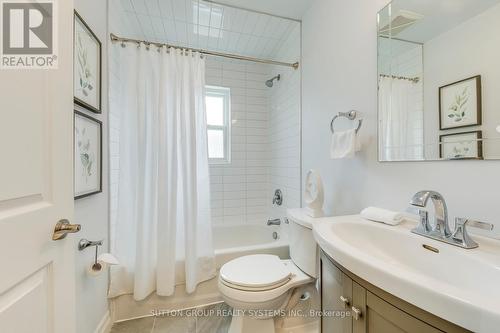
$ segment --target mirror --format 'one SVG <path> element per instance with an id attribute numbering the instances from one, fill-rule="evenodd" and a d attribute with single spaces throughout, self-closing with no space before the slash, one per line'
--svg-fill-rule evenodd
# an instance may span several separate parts
<path id="1" fill-rule="evenodd" d="M 379 161 L 464 160 L 483 160 L 500 159 L 500 0 L 394 0 L 378 13 L 378 127 Z"/>

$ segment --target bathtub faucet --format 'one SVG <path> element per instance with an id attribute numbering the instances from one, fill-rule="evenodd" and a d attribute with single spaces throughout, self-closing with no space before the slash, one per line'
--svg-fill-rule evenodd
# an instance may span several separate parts
<path id="1" fill-rule="evenodd" d="M 278 219 L 269 219 L 267 222 L 267 224 L 268 226 L 273 225 L 280 225 L 281 223 L 281 219 L 277 218 Z"/>

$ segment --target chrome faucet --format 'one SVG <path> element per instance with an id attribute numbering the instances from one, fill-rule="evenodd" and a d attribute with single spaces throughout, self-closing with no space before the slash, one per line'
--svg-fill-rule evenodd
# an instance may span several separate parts
<path id="1" fill-rule="evenodd" d="M 444 198 L 440 193 L 433 191 L 420 191 L 415 194 L 410 202 L 411 205 L 419 207 L 425 207 L 430 197 L 434 205 L 435 211 L 435 224 L 434 228 L 432 232 L 437 234 L 442 237 L 449 237 L 451 234 L 448 222 L 448 213 L 446 204 Z"/>
<path id="2" fill-rule="evenodd" d="M 478 247 L 478 245 L 469 235 L 466 229 L 467 225 L 486 230 L 493 230 L 493 225 L 488 223 L 476 221 L 470 219 L 458 218 L 455 219 L 455 229 L 451 234 L 448 221 L 448 213 L 446 204 L 443 196 L 437 192 L 433 191 L 420 191 L 414 195 L 410 202 L 411 205 L 421 208 L 425 207 L 429 198 L 431 199 L 434 205 L 435 213 L 435 222 L 433 226 L 429 223 L 427 211 L 419 209 L 418 212 L 420 219 L 419 224 L 412 232 L 426 237 L 464 248 L 469 249 Z"/>
<path id="3" fill-rule="evenodd" d="M 277 218 L 278 219 L 269 219 L 267 222 L 267 224 L 268 226 L 273 225 L 280 225 L 281 223 L 281 219 Z"/>

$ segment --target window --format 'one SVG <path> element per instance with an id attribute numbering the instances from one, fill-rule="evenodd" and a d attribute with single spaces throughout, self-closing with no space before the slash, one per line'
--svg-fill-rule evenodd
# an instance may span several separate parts
<path id="1" fill-rule="evenodd" d="M 207 86 L 205 100 L 206 104 L 207 124 L 208 150 L 209 162 L 215 164 L 230 163 L 230 88 Z"/>

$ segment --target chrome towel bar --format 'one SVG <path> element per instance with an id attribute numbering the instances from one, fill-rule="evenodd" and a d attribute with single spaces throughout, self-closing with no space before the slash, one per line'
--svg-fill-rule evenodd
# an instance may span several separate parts
<path id="1" fill-rule="evenodd" d="M 336 119 L 340 117 L 344 117 L 350 120 L 355 120 L 357 117 L 357 111 L 353 110 L 352 110 L 348 112 L 340 112 L 336 115 L 335 115 L 331 121 L 330 126 L 330 128 L 333 135 L 334 132 L 334 123 Z M 356 129 L 356 133 L 358 133 L 358 132 L 361 127 L 363 121 L 362 119 L 358 119 L 358 124 Z"/>

